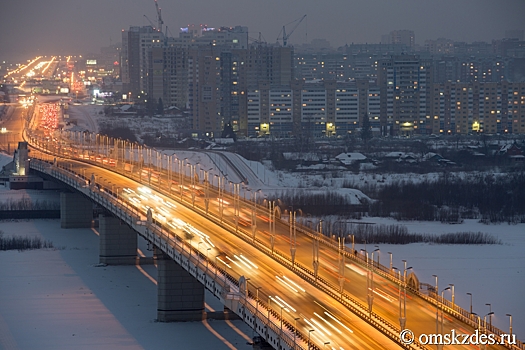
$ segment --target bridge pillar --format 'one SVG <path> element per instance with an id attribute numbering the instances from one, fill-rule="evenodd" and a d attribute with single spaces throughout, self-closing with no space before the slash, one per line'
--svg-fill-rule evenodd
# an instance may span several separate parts
<path id="1" fill-rule="evenodd" d="M 134 265 L 137 261 L 137 241 L 138 237 L 136 232 L 127 225 L 122 223 L 119 219 L 111 216 L 105 216 L 100 213 L 99 218 L 100 248 L 99 257 L 100 263 L 104 263 L 110 265 Z"/>
<path id="2" fill-rule="evenodd" d="M 92 226 L 93 214 L 93 204 L 89 199 L 78 193 L 74 193 L 60 192 L 60 206 L 61 224 L 61 228 L 89 228 Z"/>
<path id="3" fill-rule="evenodd" d="M 173 322 L 200 321 L 205 318 L 205 288 L 202 284 L 168 256 L 158 249 L 154 249 L 157 259 L 158 281 L 158 295 L 157 318 L 159 322 Z"/>

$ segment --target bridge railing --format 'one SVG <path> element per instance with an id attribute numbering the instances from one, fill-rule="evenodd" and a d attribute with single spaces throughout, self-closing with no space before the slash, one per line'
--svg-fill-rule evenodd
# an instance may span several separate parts
<path id="1" fill-rule="evenodd" d="M 239 292 L 228 295 L 228 291 L 238 288 L 240 276 L 236 277 L 224 270 L 181 237 L 165 228 L 158 222 L 144 222 L 145 214 L 129 205 L 116 194 L 90 184 L 88 179 L 84 176 L 42 161 L 32 161 L 31 168 L 56 178 L 87 196 L 96 203 L 104 207 L 147 239 L 152 241 L 165 253 L 169 255 L 190 273 L 204 284 L 206 288 L 219 296 L 227 304 L 228 297 L 235 299 L 236 303 L 230 303 L 229 308 L 245 320 L 247 313 L 260 321 L 251 324 L 264 324 L 267 329 L 256 331 L 268 341 L 284 349 L 305 349 L 306 336 L 283 318 L 282 323 L 288 330 L 281 328 L 274 320 L 281 324 L 281 317 L 277 311 L 257 300 L 257 306 L 253 307 L 254 298 L 241 297 Z M 318 349 L 314 344 L 310 344 L 309 348 Z M 175 249 L 179 254 L 174 254 Z M 266 309 L 266 313 L 261 310 Z"/>
<path id="2" fill-rule="evenodd" d="M 407 284 L 406 289 L 430 303 L 439 307 L 450 315 L 475 328 L 479 325 L 474 316 L 456 304 L 455 305 L 435 293 L 422 293 L 419 288 L 415 289 Z M 395 271 L 374 261 L 367 261 L 366 256 L 359 254 L 345 246 L 342 251 L 345 257 L 368 269 L 373 267 L 373 272 L 382 276 L 401 286 L 405 286 L 406 282 L 403 275 L 396 275 Z M 335 250 L 341 249 L 335 241 L 303 225 L 297 224 L 297 230 L 310 237 L 317 240 L 324 245 L 328 246 Z M 225 197 L 229 197 L 230 200 L 235 200 L 247 202 L 255 208 L 256 212 L 268 214 L 268 208 L 252 202 L 243 199 L 231 194 L 229 195 L 223 192 Z M 126 176 L 137 179 L 140 182 L 144 182 L 141 176 L 137 176 L 131 172 L 126 172 L 117 167 L 113 168 L 103 164 L 96 163 L 97 166 L 101 166 L 120 173 Z M 245 236 L 251 237 L 251 233 L 247 232 L 235 225 L 236 226 L 229 225 L 227 221 L 222 221 L 214 220 L 222 226 L 226 225 L 237 231 L 243 232 Z M 493 326 L 485 328 L 500 337 L 504 332 Z M 518 341 L 516 345 L 509 344 L 508 347 L 514 349 L 525 349 L 525 347 L 522 342 Z M 158 185 L 149 183 L 147 184 L 161 192 L 166 193 L 166 189 Z M 189 184 L 192 180 L 187 177 L 182 175 Z M 215 186 L 208 184 L 208 186 L 217 190 L 219 186 Z M 400 331 L 397 327 L 393 327 L 396 333 Z M 256 240 L 259 245 L 263 244 L 263 241 Z M 285 260 L 287 255 L 279 253 Z M 171 183 L 168 192 L 171 193 Z M 199 210 L 196 205 L 192 208 Z M 311 276 L 312 272 L 306 269 Z M 53 150 L 46 149 L 51 153 Z M 200 209 L 201 213 L 204 210 Z"/>

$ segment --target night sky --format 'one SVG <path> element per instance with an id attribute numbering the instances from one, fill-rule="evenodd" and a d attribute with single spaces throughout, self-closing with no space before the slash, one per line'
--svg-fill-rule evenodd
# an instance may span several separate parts
<path id="1" fill-rule="evenodd" d="M 250 37 L 257 38 L 260 31 L 267 42 L 274 43 L 282 27 L 307 13 L 307 17 L 290 38 L 290 44 L 300 44 L 319 38 L 327 39 L 335 47 L 349 43 L 379 43 L 381 35 L 397 29 L 415 30 L 417 44 L 423 44 L 425 40 L 443 37 L 459 41 L 490 41 L 504 37 L 505 30 L 525 29 L 525 0 L 289 0 L 266 0 L 262 1 L 246 0 L 199 0 L 185 1 L 159 0 L 164 22 L 174 36 L 178 35 L 179 28 L 191 24 L 206 24 L 213 27 L 243 25 L 249 27 Z M 154 0 L 11 0 L 0 2 L 0 59 L 30 58 L 37 55 L 98 53 L 101 47 L 120 42 L 122 29 L 128 29 L 130 25 L 149 25 L 145 15 L 156 24 L 156 13 Z"/>

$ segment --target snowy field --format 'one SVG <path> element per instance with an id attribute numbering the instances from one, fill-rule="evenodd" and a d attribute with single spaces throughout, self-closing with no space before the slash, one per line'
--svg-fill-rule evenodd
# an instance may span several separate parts
<path id="1" fill-rule="evenodd" d="M 184 323 L 160 323 L 155 321 L 157 304 L 156 269 L 153 265 L 138 266 L 98 266 L 99 240 L 96 232 L 90 229 L 60 229 L 60 220 L 34 220 L 36 221 L 0 222 L 0 228 L 7 235 L 19 235 L 42 238 L 53 242 L 56 250 L 10 251 L 0 251 L 0 349 L 19 350 L 47 349 L 51 350 L 90 349 L 251 349 L 247 342 L 253 334 L 251 329 L 242 321 L 220 321 L 214 320 Z M 222 303 L 207 293 L 207 310 L 222 310 Z"/>

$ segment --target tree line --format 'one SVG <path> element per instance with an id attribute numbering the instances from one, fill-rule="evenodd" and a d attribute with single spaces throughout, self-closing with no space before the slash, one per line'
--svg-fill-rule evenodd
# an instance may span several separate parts
<path id="1" fill-rule="evenodd" d="M 397 183 L 385 185 L 378 190 L 376 201 L 370 204 L 369 216 L 393 217 L 400 220 L 417 220 L 455 222 L 459 221 L 463 218 L 473 218 L 480 219 L 486 222 L 507 222 L 512 223 L 525 222 L 525 173 L 510 173 L 500 176 L 492 174 L 479 175 L 473 178 L 465 179 L 461 177 L 445 174 L 436 181 L 424 181 L 420 183 Z"/>
<path id="2" fill-rule="evenodd" d="M 0 231 L 0 251 L 15 250 L 22 251 L 27 250 L 47 248 L 54 248 L 52 242 L 47 240 L 43 240 L 38 237 L 14 237 L 12 236 L 8 237 L 4 237 L 4 232 Z"/>
<path id="3" fill-rule="evenodd" d="M 41 200 L 37 200 L 39 199 L 33 201 L 28 198 L 23 198 L 17 200 L 11 198 L 5 201 L 0 202 L 0 211 L 28 210 L 60 210 L 60 203 L 55 201 Z"/>

